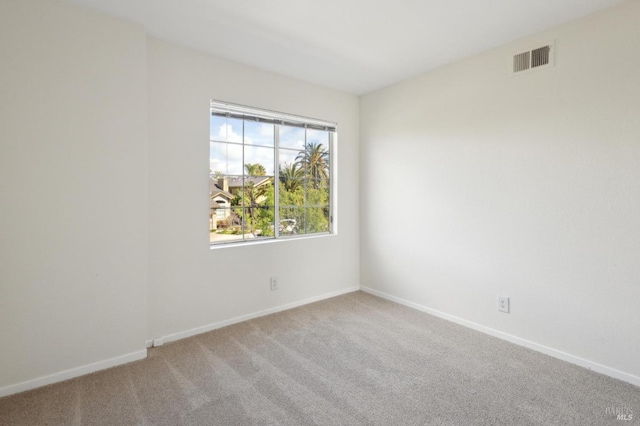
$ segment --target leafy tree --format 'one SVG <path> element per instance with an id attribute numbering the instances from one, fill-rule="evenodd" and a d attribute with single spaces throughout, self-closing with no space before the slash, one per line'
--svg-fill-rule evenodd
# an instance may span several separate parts
<path id="1" fill-rule="evenodd" d="M 316 143 L 310 143 L 305 146 L 305 151 L 300 153 L 293 164 L 286 164 L 281 168 L 279 177 L 280 193 L 280 219 L 294 219 L 296 223 L 298 233 L 308 233 L 329 231 L 329 151 L 324 145 Z"/>
<path id="2" fill-rule="evenodd" d="M 321 188 L 305 187 L 301 185 L 293 191 L 287 191 L 283 182 L 279 182 L 280 188 L 280 220 L 292 219 L 296 221 L 296 233 L 308 233 L 329 231 L 329 194 L 326 188 Z"/>
<path id="3" fill-rule="evenodd" d="M 280 182 L 282 182 L 284 189 L 288 192 L 295 192 L 302 184 L 302 180 L 304 176 L 304 171 L 299 163 L 296 162 L 291 164 L 287 163 L 281 168 L 279 174 Z"/>
<path id="4" fill-rule="evenodd" d="M 252 164 L 248 163 L 244 166 L 248 176 L 264 176 L 266 175 L 266 171 L 263 165 L 256 163 Z"/>
<path id="5" fill-rule="evenodd" d="M 310 233 L 319 232 L 324 232 L 329 230 L 329 223 L 328 218 L 325 214 L 325 209 L 321 208 L 314 207 L 305 209 L 306 217 L 306 232 Z"/>
<path id="6" fill-rule="evenodd" d="M 241 220 L 236 211 L 232 210 L 231 210 L 229 215 L 226 220 L 226 227 L 232 227 L 236 226 L 241 225 Z"/>
<path id="7" fill-rule="evenodd" d="M 329 195 L 328 188 L 324 187 L 314 188 L 316 187 L 307 187 L 305 193 L 305 205 L 310 206 L 323 206 L 329 204 Z"/>
<path id="8" fill-rule="evenodd" d="M 329 177 L 329 151 L 323 144 L 315 143 L 309 143 L 305 145 L 305 151 L 301 152 L 296 158 L 296 162 L 302 167 L 307 177 L 316 180 L 327 180 Z"/>
<path id="9" fill-rule="evenodd" d="M 242 218 L 245 232 L 265 236 L 273 235 L 274 213 L 274 190 L 272 180 L 258 186 L 251 180 L 246 180 L 243 188 L 237 192 L 232 200 L 232 206 L 239 206 L 233 210 Z M 259 164 L 254 164 L 246 169 L 250 173 L 257 171 L 264 170 L 264 167 Z"/>
<path id="10" fill-rule="evenodd" d="M 275 218 L 274 205 L 275 193 L 273 183 L 271 182 L 262 186 L 264 189 L 259 207 L 256 209 L 254 217 L 254 227 L 260 230 L 260 236 L 274 236 L 274 231 L 273 227 Z"/>
<path id="11" fill-rule="evenodd" d="M 309 143 L 296 159 L 295 163 L 286 163 L 279 169 L 279 214 L 281 223 L 275 224 L 274 202 L 275 197 L 273 180 L 258 186 L 251 179 L 246 179 L 244 187 L 236 193 L 231 201 L 233 215 L 229 219 L 230 225 L 242 221 L 244 232 L 262 236 L 273 236 L 275 226 L 281 226 L 285 220 L 290 226 L 291 220 L 295 220 L 295 230 L 287 230 L 292 233 L 308 233 L 329 231 L 329 153 L 325 145 Z M 266 176 L 266 169 L 260 164 L 245 164 L 245 170 L 248 176 Z"/>

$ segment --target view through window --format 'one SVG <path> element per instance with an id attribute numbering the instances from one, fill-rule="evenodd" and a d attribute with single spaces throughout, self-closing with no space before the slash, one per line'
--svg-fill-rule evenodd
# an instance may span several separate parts
<path id="1" fill-rule="evenodd" d="M 210 124 L 210 244 L 228 243 L 332 232 L 331 149 L 335 138 L 336 124 L 328 122 L 212 101 Z"/>

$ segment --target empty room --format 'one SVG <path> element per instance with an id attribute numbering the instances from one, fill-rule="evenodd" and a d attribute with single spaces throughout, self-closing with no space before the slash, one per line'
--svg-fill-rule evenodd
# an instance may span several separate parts
<path id="1" fill-rule="evenodd" d="M 638 423 L 640 416 L 640 0 L 335 1 L 105 0 L 0 0 L 0 425 L 596 425 Z"/>

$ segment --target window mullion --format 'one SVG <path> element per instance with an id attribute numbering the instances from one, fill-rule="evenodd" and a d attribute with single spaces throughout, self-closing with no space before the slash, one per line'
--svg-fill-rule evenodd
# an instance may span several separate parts
<path id="1" fill-rule="evenodd" d="M 309 175 L 308 162 L 305 162 L 303 168 L 304 166 L 304 183 L 303 187 L 304 189 L 303 204 L 302 202 L 303 208 L 302 210 L 303 214 L 304 234 L 308 234 L 308 216 L 307 203 L 308 193 Z M 304 148 L 303 155 L 307 155 L 307 142 L 308 144 L 307 134 L 308 132 L 306 124 L 305 129 L 304 136 L 305 134 L 304 143 Z"/>
<path id="2" fill-rule="evenodd" d="M 333 234 L 334 230 L 333 220 L 335 209 L 335 192 L 333 187 L 334 183 L 334 160 L 335 162 L 334 154 L 335 150 L 334 139 L 334 132 L 328 132 L 329 156 L 329 174 L 328 178 L 329 182 L 329 224 L 329 232 Z"/>
<path id="3" fill-rule="evenodd" d="M 280 237 L 279 230 L 280 219 L 279 210 L 279 162 L 279 125 L 274 123 L 274 192 L 274 235 L 276 239 Z"/>
<path id="4" fill-rule="evenodd" d="M 245 122 L 246 121 L 242 120 L 242 134 L 241 138 L 242 144 L 242 167 L 241 174 L 242 178 L 241 195 L 242 193 L 241 201 L 242 209 L 241 207 L 242 215 L 241 227 L 242 237 L 242 241 L 246 240 L 246 223 L 247 211 L 245 202 L 246 198 L 245 185 L 245 142 L 244 144 L 245 131 L 244 126 Z"/>

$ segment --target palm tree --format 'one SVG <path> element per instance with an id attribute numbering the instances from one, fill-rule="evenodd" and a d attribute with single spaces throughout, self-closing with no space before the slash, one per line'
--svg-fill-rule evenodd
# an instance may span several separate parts
<path id="1" fill-rule="evenodd" d="M 304 173 L 299 163 L 298 162 L 290 164 L 286 162 L 280 169 L 279 176 L 281 181 L 284 186 L 285 190 L 289 192 L 295 192 L 299 188 L 302 183 L 302 180 L 304 176 Z"/>
<path id="2" fill-rule="evenodd" d="M 245 230 L 251 233 L 255 234 L 255 230 L 260 226 L 260 218 L 268 221 L 269 211 L 274 211 L 268 209 L 273 203 L 273 185 L 272 178 L 268 178 L 268 182 L 257 186 L 254 180 L 246 179 L 242 189 L 236 195 L 232 201 L 232 205 L 242 205 L 241 214 L 244 224 Z"/>
<path id="3" fill-rule="evenodd" d="M 248 176 L 265 176 L 266 172 L 265 167 L 258 163 L 252 164 L 248 163 L 244 165 Z"/>
<path id="4" fill-rule="evenodd" d="M 315 180 L 316 183 L 319 180 L 325 180 L 329 178 L 329 151 L 323 144 L 317 143 L 310 143 L 305 145 L 305 151 L 300 153 L 296 158 L 296 161 L 302 168 L 306 172 L 306 176 Z"/>

